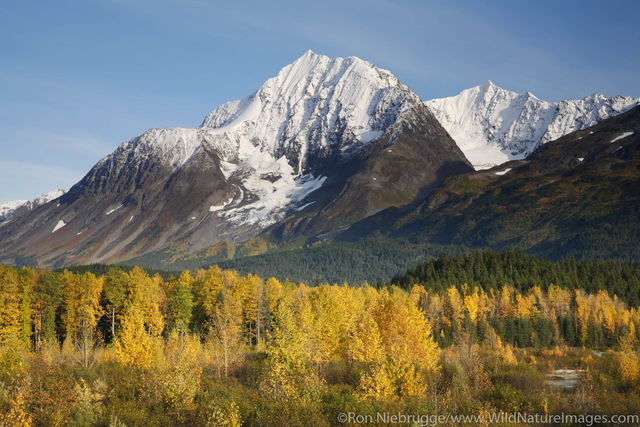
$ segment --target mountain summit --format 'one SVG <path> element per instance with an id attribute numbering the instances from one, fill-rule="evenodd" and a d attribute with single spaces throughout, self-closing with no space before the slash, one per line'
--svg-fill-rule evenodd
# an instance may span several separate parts
<path id="1" fill-rule="evenodd" d="M 309 50 L 301 57 L 281 70 L 277 76 L 266 81 L 258 91 L 245 99 L 226 103 L 216 109 L 206 117 L 201 126 L 205 129 L 216 129 L 215 133 L 225 139 L 230 133 L 276 158 L 285 156 L 298 175 L 316 171 L 316 163 L 329 157 L 354 155 L 366 148 L 370 141 L 380 136 L 397 118 L 399 114 L 420 101 L 418 97 L 392 74 L 356 57 L 332 58 L 316 54 Z"/>
<path id="2" fill-rule="evenodd" d="M 12 215 L 12 221 L 0 227 L 0 259 L 6 262 L 57 265 L 117 261 L 175 244 L 191 252 L 223 240 L 240 243 L 272 227 L 273 236 L 284 240 L 299 235 L 311 236 L 339 229 L 387 207 L 408 203 L 423 195 L 448 176 L 472 170 L 461 151 L 416 94 L 388 72 L 358 58 L 329 58 L 309 51 L 266 82 L 250 97 L 224 104 L 208 115 L 199 128 L 152 129 L 125 143 L 97 163 L 83 179 L 62 196 L 23 215 Z"/>
<path id="3" fill-rule="evenodd" d="M 599 121 L 626 111 L 640 103 L 640 98 L 617 96 L 608 98 L 598 92 L 579 100 L 565 100 L 557 102 L 549 102 L 539 99 L 529 92 L 521 94 L 503 89 L 489 80 L 487 83 L 463 91 L 455 96 L 430 100 L 425 103 L 457 143 L 476 169 L 485 169 L 510 160 L 519 160 L 526 157 L 542 144 L 561 137 L 571 132 L 595 125 Z"/>

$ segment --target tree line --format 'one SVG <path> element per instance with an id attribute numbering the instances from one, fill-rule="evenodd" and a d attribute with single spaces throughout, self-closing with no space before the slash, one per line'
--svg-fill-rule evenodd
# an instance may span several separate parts
<path id="1" fill-rule="evenodd" d="M 553 261 L 516 251 L 495 252 L 491 250 L 463 253 L 458 251 L 454 254 L 444 254 L 420 264 L 404 273 L 391 278 L 390 283 L 409 289 L 415 284 L 420 284 L 426 288 L 440 291 L 453 284 L 466 284 L 480 287 L 484 290 L 497 289 L 508 284 L 521 292 L 535 286 L 539 286 L 545 290 L 552 284 L 565 289 L 582 289 L 590 293 L 596 293 L 601 290 L 605 290 L 633 306 L 640 305 L 640 266 L 608 260 L 595 260 L 583 259 L 578 261 L 572 256 L 557 261 Z"/>

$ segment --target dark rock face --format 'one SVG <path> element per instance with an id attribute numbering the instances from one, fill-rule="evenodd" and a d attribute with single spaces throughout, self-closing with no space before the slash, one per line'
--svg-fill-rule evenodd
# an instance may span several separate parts
<path id="1" fill-rule="evenodd" d="M 196 153 L 189 163 L 175 170 L 159 159 L 151 156 L 142 160 L 127 153 L 126 146 L 120 148 L 111 156 L 98 163 L 84 178 L 61 197 L 25 215 L 18 215 L 8 224 L 0 228 L 0 257 L 10 261 L 13 255 L 27 256 L 47 265 L 112 261 L 159 247 L 171 241 L 191 235 L 202 227 L 219 228 L 219 221 L 208 213 L 208 208 L 232 197 L 235 190 L 226 180 L 219 167 L 219 160 L 216 155 L 203 150 Z M 53 231 L 61 220 L 65 225 Z"/>
<path id="2" fill-rule="evenodd" d="M 347 162 L 336 162 L 328 174 L 329 178 L 322 189 L 312 194 L 315 202 L 302 212 L 293 214 L 268 230 L 268 234 L 281 241 L 287 241 L 302 235 L 309 237 L 343 229 L 353 223 L 389 207 L 403 205 L 425 196 L 448 176 L 472 172 L 471 166 L 453 140 L 423 105 L 416 105 L 407 112 L 360 156 Z M 327 164 L 325 171 L 333 166 Z"/>

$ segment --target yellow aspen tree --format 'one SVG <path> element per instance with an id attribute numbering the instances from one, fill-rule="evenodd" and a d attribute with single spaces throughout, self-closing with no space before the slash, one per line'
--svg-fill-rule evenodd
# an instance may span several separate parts
<path id="1" fill-rule="evenodd" d="M 513 316 L 515 312 L 512 302 L 512 292 L 507 286 L 503 286 L 500 292 L 499 301 L 500 313 L 501 317 L 505 318 Z"/>
<path id="2" fill-rule="evenodd" d="M 585 295 L 582 290 L 575 290 L 576 312 L 576 317 L 578 324 L 578 329 L 581 342 L 584 343 L 586 342 L 588 335 L 588 326 L 590 311 L 589 297 Z"/>
<path id="3" fill-rule="evenodd" d="M 640 359 L 638 350 L 635 345 L 635 340 L 631 333 L 629 333 L 621 339 L 620 346 L 620 350 L 617 356 L 620 375 L 624 384 L 632 386 L 636 384 L 640 375 Z"/>
<path id="4" fill-rule="evenodd" d="M 80 352 L 80 359 L 83 366 L 88 366 L 90 362 L 90 354 L 93 347 L 95 328 L 99 319 L 103 315 L 100 301 L 104 280 L 103 276 L 98 278 L 91 273 L 77 274 L 66 271 L 63 273 L 64 301 L 66 310 L 64 320 L 67 334 L 66 339 L 68 348 L 73 342 Z"/>
<path id="5" fill-rule="evenodd" d="M 353 355 L 352 353 L 355 333 L 360 324 L 360 320 L 365 309 L 366 294 L 371 287 L 366 283 L 362 288 L 353 288 L 345 286 L 332 286 L 332 298 L 337 300 L 336 304 L 338 307 L 337 312 L 337 316 L 342 319 L 340 329 L 339 347 L 337 356 L 349 361 L 353 361 Z"/>
<path id="6" fill-rule="evenodd" d="M 260 389 L 274 398 L 292 399 L 300 396 L 300 387 L 301 377 L 310 374 L 306 371 L 305 358 L 304 338 L 299 327 L 294 305 L 295 296 L 288 291 L 274 308 L 273 315 L 272 330 L 269 335 L 268 344 L 266 348 L 268 363 L 261 381 Z"/>
<path id="7" fill-rule="evenodd" d="M 424 287 L 416 284 L 414 284 L 411 290 L 410 295 L 411 300 L 419 307 L 423 310 L 426 310 L 426 305 L 428 297 L 428 293 Z"/>
<path id="8" fill-rule="evenodd" d="M 116 316 L 121 316 L 127 297 L 127 287 L 128 275 L 118 267 L 111 267 L 105 276 L 105 280 L 103 292 L 104 298 L 107 302 L 107 310 L 109 311 L 111 323 L 111 335 L 112 339 L 115 338 L 116 332 Z"/>
<path id="9" fill-rule="evenodd" d="M 145 271 L 139 267 L 135 267 L 129 272 L 128 287 L 129 298 L 127 303 L 137 305 L 138 309 L 142 311 L 146 330 L 152 336 L 158 336 L 164 331 L 165 317 L 163 313 L 166 303 L 166 296 L 162 285 L 163 283 L 162 279 L 158 274 L 153 277 L 149 277 Z"/>
<path id="10" fill-rule="evenodd" d="M 266 322 L 265 329 L 267 333 L 269 332 L 271 327 L 273 323 L 273 315 L 275 311 L 277 305 L 279 301 L 282 297 L 284 292 L 282 284 L 276 278 L 272 277 L 267 280 L 265 284 L 264 295 L 266 305 L 265 309 L 266 313 Z"/>
<path id="11" fill-rule="evenodd" d="M 600 316 L 596 321 L 602 324 L 605 329 L 612 335 L 615 334 L 616 328 L 616 318 L 617 316 L 615 304 L 610 298 L 607 292 L 603 290 L 599 290 L 596 296 L 596 314 Z"/>
<path id="12" fill-rule="evenodd" d="M 259 309 L 262 290 L 262 279 L 249 273 L 246 278 L 241 279 L 241 298 L 243 322 L 245 329 L 245 336 L 248 344 L 258 343 L 259 339 L 258 327 L 260 322 L 259 319 Z"/>
<path id="13" fill-rule="evenodd" d="M 17 276 L 13 268 L 0 266 L 0 344 L 5 344 L 15 342 L 20 333 L 21 327 L 20 296 L 19 293 L 19 284 Z"/>
<path id="14" fill-rule="evenodd" d="M 392 396 L 396 393 L 396 388 L 393 383 L 393 380 L 389 377 L 386 363 L 381 363 L 373 366 L 372 370 L 369 372 L 364 374 L 360 379 L 359 388 L 363 397 L 372 399 L 383 400 Z"/>
<path id="15" fill-rule="evenodd" d="M 243 359 L 245 351 L 243 344 L 242 323 L 242 307 L 240 296 L 235 293 L 234 284 L 227 280 L 223 288 L 219 294 L 219 301 L 213 321 L 213 327 L 211 337 L 216 354 L 217 365 L 221 368 L 225 377 L 229 375 L 230 370 L 239 362 Z"/>
<path id="16" fill-rule="evenodd" d="M 150 336 L 145 327 L 144 313 L 139 304 L 133 303 L 128 303 L 124 312 L 119 333 L 114 343 L 114 350 L 117 358 L 120 363 L 126 366 L 135 366 L 143 368 L 147 368 L 151 367 L 155 359 L 153 337 Z"/>
<path id="17" fill-rule="evenodd" d="M 395 393 L 399 395 L 409 392 L 413 394 L 420 394 L 426 390 L 426 372 L 436 370 L 440 350 L 431 335 L 431 328 L 422 311 L 407 298 L 402 298 L 397 295 L 391 296 L 382 291 L 376 310 L 376 316 L 379 329 L 382 334 L 382 340 L 385 350 L 386 360 L 385 364 L 387 377 L 396 385 Z"/>
<path id="18" fill-rule="evenodd" d="M 127 282 L 128 294 L 121 323 L 121 330 L 113 344 L 116 356 L 121 363 L 128 366 L 137 366 L 143 368 L 150 368 L 159 357 L 159 351 L 157 343 L 158 338 L 164 329 L 164 316 L 161 310 L 165 303 L 165 296 L 160 276 L 149 277 L 145 271 L 139 267 L 135 267 L 129 272 Z"/>
<path id="19" fill-rule="evenodd" d="M 520 318 L 528 318 L 534 315 L 534 301 L 526 295 L 522 295 L 521 293 L 516 293 L 516 316 Z"/>
<path id="20" fill-rule="evenodd" d="M 265 294 L 268 304 L 268 308 L 270 312 L 274 311 L 279 300 L 283 294 L 283 286 L 276 278 L 272 277 L 273 278 L 268 279 L 265 285 L 266 290 Z"/>
<path id="21" fill-rule="evenodd" d="M 19 288 L 20 328 L 19 339 L 26 348 L 31 348 L 32 324 L 32 313 L 33 291 L 35 279 L 35 275 L 34 271 L 26 267 L 22 267 L 18 272 Z"/>
<path id="22" fill-rule="evenodd" d="M 353 360 L 366 363 L 379 362 L 384 358 L 384 350 L 381 335 L 375 318 L 370 310 L 363 311 L 359 325 L 354 332 L 352 350 L 352 354 Z"/>
<path id="23" fill-rule="evenodd" d="M 571 296 L 570 292 L 557 286 L 551 283 L 547 292 L 547 297 L 550 306 L 554 307 L 556 314 L 560 316 L 564 316 L 568 314 L 570 310 Z"/>
<path id="24" fill-rule="evenodd" d="M 464 305 L 465 309 L 468 314 L 471 321 L 475 323 L 478 317 L 480 310 L 480 299 L 477 288 L 475 288 L 473 293 L 469 294 L 464 297 Z"/>
<path id="25" fill-rule="evenodd" d="M 164 350 L 166 365 L 164 369 L 162 381 L 164 399 L 167 406 L 179 409 L 188 409 L 192 407 L 193 401 L 200 386 L 202 370 L 199 362 L 202 349 L 201 343 L 199 337 L 191 334 L 181 334 L 177 329 L 169 334 Z"/>
<path id="26" fill-rule="evenodd" d="M 540 312 L 545 318 L 549 318 L 549 308 L 547 304 L 547 299 L 544 294 L 541 288 L 537 285 L 530 289 L 530 293 L 534 299 L 533 305 L 539 307 Z"/>
<path id="27" fill-rule="evenodd" d="M 445 307 L 444 302 L 439 293 L 429 295 L 428 302 L 428 306 L 426 312 L 426 316 L 429 321 L 431 325 L 433 325 L 434 329 L 439 330 L 450 326 L 450 322 L 449 318 L 445 314 Z"/>
<path id="28" fill-rule="evenodd" d="M 458 290 L 456 286 L 452 286 L 447 289 L 447 306 L 449 313 L 450 317 L 458 321 L 462 320 L 464 307 L 462 299 Z"/>
<path id="29" fill-rule="evenodd" d="M 345 309 L 345 305 L 352 306 L 352 296 L 356 291 L 351 287 L 352 292 L 342 293 L 340 288 L 349 288 L 337 286 L 322 285 L 312 289 L 308 297 L 312 309 L 313 329 L 313 349 L 315 353 L 311 358 L 316 363 L 325 363 L 338 358 L 347 338 L 347 332 L 350 327 L 351 318 L 349 310 Z"/>
<path id="30" fill-rule="evenodd" d="M 265 322 L 267 318 L 267 310 L 268 304 L 265 298 L 265 285 L 263 280 L 259 276 L 249 275 L 248 278 L 250 286 L 252 290 L 252 294 L 256 296 L 252 306 L 253 314 L 251 319 L 254 323 L 255 341 L 256 346 L 260 348 L 263 335 L 262 336 L 265 326 Z"/>
<path id="31" fill-rule="evenodd" d="M 171 324 L 171 328 L 177 332 L 180 336 L 184 336 L 189 331 L 193 310 L 193 298 L 192 287 L 193 279 L 188 271 L 184 271 L 177 280 L 173 281 L 168 292 L 168 313 Z"/>
<path id="32" fill-rule="evenodd" d="M 318 364 L 323 357 L 319 352 L 319 344 L 317 341 L 318 334 L 316 328 L 317 324 L 314 311 L 310 301 L 304 288 L 300 288 L 302 292 L 296 295 L 295 302 L 295 310 L 294 310 L 299 336 L 302 341 L 303 351 L 303 361 Z"/>
<path id="33" fill-rule="evenodd" d="M 210 331 L 212 330 L 218 304 L 219 294 L 223 286 L 221 269 L 217 266 L 212 266 L 207 270 L 199 270 L 196 275 L 195 286 L 196 299 L 197 303 L 202 308 L 205 318 L 205 327 Z"/>

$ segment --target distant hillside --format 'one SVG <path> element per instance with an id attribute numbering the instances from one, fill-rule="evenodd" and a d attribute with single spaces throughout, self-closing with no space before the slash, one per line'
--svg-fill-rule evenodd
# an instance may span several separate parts
<path id="1" fill-rule="evenodd" d="M 356 224 L 341 235 L 340 239 L 353 241 L 367 236 L 382 235 L 388 238 L 407 239 L 413 243 L 462 246 L 474 248 L 513 249 L 557 259 L 572 255 L 578 258 L 611 259 L 634 262 L 640 259 L 640 106 L 620 115 L 606 120 L 593 127 L 573 133 L 542 146 L 525 160 L 514 161 L 489 170 L 452 177 L 420 203 L 387 210 Z"/>

